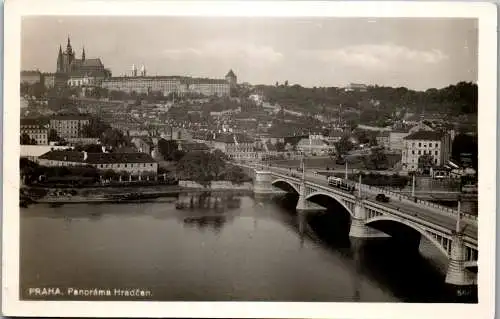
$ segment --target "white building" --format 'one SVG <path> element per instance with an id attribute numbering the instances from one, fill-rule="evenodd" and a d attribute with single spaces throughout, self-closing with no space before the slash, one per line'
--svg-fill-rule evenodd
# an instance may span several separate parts
<path id="1" fill-rule="evenodd" d="M 404 128 L 396 129 L 392 130 L 389 134 L 389 149 L 402 152 L 405 146 L 404 138 L 413 133 L 420 131 L 433 131 L 433 129 L 421 122 L 419 122 L 414 126 L 410 128 Z"/>
<path id="2" fill-rule="evenodd" d="M 314 138 L 302 138 L 298 143 L 296 147 L 298 151 L 313 155 L 325 155 L 332 151 L 335 151 L 335 146 L 322 139 Z"/>
<path id="3" fill-rule="evenodd" d="M 401 161 L 403 170 L 408 171 L 414 171 L 418 170 L 418 161 L 421 156 L 428 155 L 433 159 L 433 164 L 435 167 L 443 165 L 448 162 L 451 154 L 451 140 L 449 135 L 444 133 L 438 132 L 421 130 L 404 137 L 404 147 L 402 153 L 402 159 Z"/>
<path id="4" fill-rule="evenodd" d="M 52 150 L 40 156 L 38 161 L 40 165 L 49 166 L 91 166 L 101 170 L 113 170 L 117 172 L 124 171 L 133 175 L 156 174 L 158 169 L 158 164 L 150 155 L 143 153 L 92 153 L 63 150 Z"/>

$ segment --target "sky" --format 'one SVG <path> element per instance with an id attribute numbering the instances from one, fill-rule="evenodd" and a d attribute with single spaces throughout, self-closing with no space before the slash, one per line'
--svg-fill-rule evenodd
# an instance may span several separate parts
<path id="1" fill-rule="evenodd" d="M 24 17 L 22 23 L 21 48 L 21 69 L 26 70 L 38 69 L 45 72 L 55 72 L 59 44 L 65 49 L 68 35 L 79 59 L 84 46 L 87 58 L 100 57 L 106 68 L 112 69 L 113 77 L 131 73 L 132 65 L 145 65 L 148 75 L 183 75 L 200 77 L 223 78 L 230 69 L 234 70 L 239 82 L 248 82 L 252 84 L 273 84 L 287 80 L 290 85 L 297 84 L 308 87 L 335 86 L 344 86 L 351 83 L 398 87 L 402 86 L 417 90 L 440 88 L 462 81 L 477 82 L 477 47 L 478 41 L 477 20 L 457 18 L 296 18 L 266 18 L 262 17 L 228 18 L 188 17 L 120 17 L 47 16 L 43 17 Z"/>

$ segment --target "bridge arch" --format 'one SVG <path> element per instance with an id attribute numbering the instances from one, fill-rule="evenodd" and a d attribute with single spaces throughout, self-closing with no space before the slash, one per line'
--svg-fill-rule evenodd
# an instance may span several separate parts
<path id="1" fill-rule="evenodd" d="M 332 194 L 326 192 L 318 191 L 316 192 L 314 192 L 306 196 L 306 200 L 308 200 L 313 197 L 316 196 L 325 196 L 330 198 L 334 200 L 340 204 L 349 214 L 352 218 L 354 215 L 354 214 L 350 208 L 346 206 L 346 204 L 338 197 Z"/>
<path id="2" fill-rule="evenodd" d="M 285 185 L 286 185 L 287 188 L 292 189 L 298 194 L 300 194 L 300 189 L 297 187 L 292 183 L 284 179 L 275 179 L 277 180 L 273 180 L 271 184 L 274 186 L 279 187 L 280 184 Z"/>
<path id="3" fill-rule="evenodd" d="M 377 216 L 369 219 L 365 221 L 365 225 L 379 221 L 388 221 L 397 223 L 402 224 L 406 226 L 411 228 L 419 233 L 427 239 L 446 257 L 448 257 L 448 253 L 442 245 L 435 239 L 424 230 L 414 223 L 403 219 L 396 218 L 391 216 L 384 215 L 382 216 Z"/>

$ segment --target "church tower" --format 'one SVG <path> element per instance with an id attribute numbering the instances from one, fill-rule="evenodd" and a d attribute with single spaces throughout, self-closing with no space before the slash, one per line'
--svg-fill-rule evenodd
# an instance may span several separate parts
<path id="1" fill-rule="evenodd" d="M 85 60 L 85 49 L 83 46 L 82 55 L 82 59 L 81 57 L 83 63 Z"/>
<path id="2" fill-rule="evenodd" d="M 57 65 L 56 72 L 61 73 L 59 72 L 64 72 L 63 61 L 63 57 L 62 48 L 60 44 L 57 60 Z"/>

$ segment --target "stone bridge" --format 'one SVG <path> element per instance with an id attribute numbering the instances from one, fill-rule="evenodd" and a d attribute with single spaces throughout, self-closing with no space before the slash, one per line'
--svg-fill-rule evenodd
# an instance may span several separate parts
<path id="1" fill-rule="evenodd" d="M 349 236 L 355 238 L 387 237 L 391 235 L 376 229 L 371 226 L 381 222 L 403 225 L 417 232 L 431 242 L 448 260 L 448 267 L 446 277 L 446 283 L 457 286 L 466 286 L 475 284 L 475 274 L 469 271 L 467 267 L 477 267 L 478 250 L 477 235 L 477 216 L 462 213 L 459 208 L 455 210 L 425 201 L 410 198 L 400 194 L 387 192 L 382 189 L 358 183 L 349 182 L 356 188 L 351 192 L 329 186 L 326 177 L 307 173 L 298 174 L 285 168 L 242 165 L 254 172 L 254 193 L 273 193 L 276 187 L 289 192 L 298 193 L 297 212 L 303 212 L 316 209 L 309 203 L 312 198 L 319 196 L 325 196 L 339 203 L 349 213 L 351 221 Z M 375 200 L 376 194 L 385 193 L 390 199 L 388 203 Z"/>

